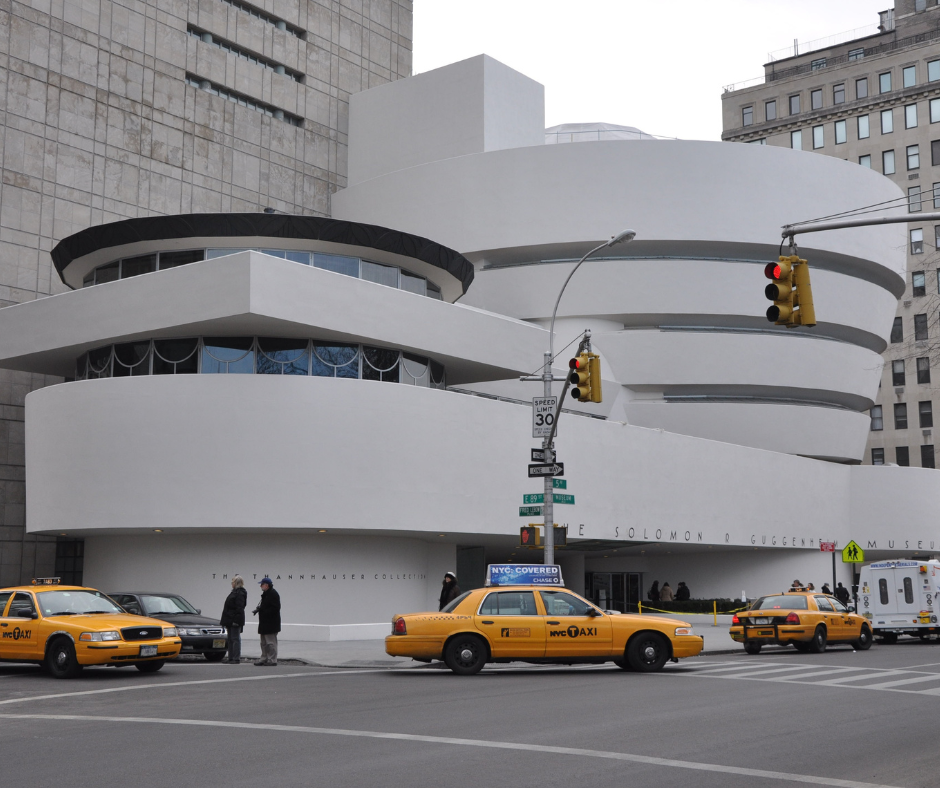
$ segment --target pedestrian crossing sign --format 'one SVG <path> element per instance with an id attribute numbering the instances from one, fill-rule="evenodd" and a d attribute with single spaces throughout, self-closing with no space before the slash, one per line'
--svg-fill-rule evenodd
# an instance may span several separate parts
<path id="1" fill-rule="evenodd" d="M 864 550 L 853 540 L 851 540 L 842 551 L 842 559 L 843 563 L 860 563 L 864 562 Z"/>

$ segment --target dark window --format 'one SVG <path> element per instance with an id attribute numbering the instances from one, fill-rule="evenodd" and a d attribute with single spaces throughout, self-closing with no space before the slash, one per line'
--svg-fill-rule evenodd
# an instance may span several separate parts
<path id="1" fill-rule="evenodd" d="M 96 284 L 100 284 L 118 280 L 120 275 L 120 261 L 119 261 L 100 267 L 96 270 Z"/>
<path id="2" fill-rule="evenodd" d="M 360 361 L 359 345 L 330 345 L 314 343 L 312 361 L 312 374 L 318 376 L 354 379 L 359 377 Z"/>
<path id="3" fill-rule="evenodd" d="M 848 52 L 848 60 L 853 61 L 863 59 L 864 55 L 864 48 L 856 48 Z M 858 80 L 859 81 L 866 82 L 867 86 L 867 79 Z M 867 96 L 867 89 L 865 94 Z M 860 98 L 863 96 L 859 96 Z"/>
<path id="4" fill-rule="evenodd" d="M 874 448 L 871 450 L 872 454 L 872 465 L 884 465 L 884 448 Z"/>
<path id="5" fill-rule="evenodd" d="M 823 105 L 823 92 L 821 89 L 811 90 L 811 109 L 815 110 L 817 109 L 821 109 Z"/>
<path id="6" fill-rule="evenodd" d="M 909 467 L 910 463 L 909 456 L 909 448 L 905 446 L 899 446 L 895 448 L 896 464 L 903 467 Z"/>
<path id="7" fill-rule="evenodd" d="M 840 104 L 845 102 L 845 87 L 844 83 L 834 86 L 833 91 L 833 104 Z"/>
<path id="8" fill-rule="evenodd" d="M 399 382 L 399 364 L 401 355 L 399 351 L 381 348 L 363 347 L 362 380 L 377 380 L 393 382 Z"/>
<path id="9" fill-rule="evenodd" d="M 793 115 L 800 113 L 800 98 L 799 94 L 789 97 L 789 114 Z"/>
<path id="10" fill-rule="evenodd" d="M 892 362 L 892 372 L 893 386 L 905 386 L 905 363 L 903 359 L 901 360 L 896 360 Z"/>
<path id="11" fill-rule="evenodd" d="M 913 584 L 910 577 L 903 577 L 904 599 L 906 604 L 912 604 L 914 600 L 913 589 Z"/>
<path id="12" fill-rule="evenodd" d="M 891 72 L 887 72 L 879 75 L 879 89 L 881 94 L 883 94 L 891 91 Z"/>
<path id="13" fill-rule="evenodd" d="M 169 340 L 154 340 L 153 374 L 195 374 L 198 370 L 198 363 L 199 359 L 197 351 L 198 339 L 171 339 Z"/>
<path id="14" fill-rule="evenodd" d="M 156 255 L 152 254 L 129 258 L 125 258 L 122 262 L 121 278 L 124 279 L 151 272 L 156 271 Z"/>
<path id="15" fill-rule="evenodd" d="M 856 98 L 859 99 L 866 98 L 868 95 L 868 83 L 867 78 L 861 78 L 856 80 Z"/>
<path id="16" fill-rule="evenodd" d="M 811 61 L 811 70 L 815 71 L 826 67 L 827 62 L 826 58 L 819 58 Z"/>
<path id="17" fill-rule="evenodd" d="M 935 468 L 935 454 L 933 445 L 921 445 L 921 467 L 926 468 Z"/>
<path id="18" fill-rule="evenodd" d="M 176 267 L 187 264 L 204 260 L 205 256 L 204 250 L 201 249 L 197 250 L 191 250 L 168 252 L 161 252 L 159 258 L 159 269 L 163 270 Z"/>
<path id="19" fill-rule="evenodd" d="M 308 346 L 307 340 L 299 339 L 283 339 L 258 337 L 258 351 L 256 363 L 256 374 L 307 375 L 309 363 Z"/>
<path id="20" fill-rule="evenodd" d="M 899 343 L 903 341 L 903 322 L 902 317 L 898 316 L 894 318 L 894 321 L 892 327 L 890 339 L 890 343 Z"/>
<path id="21" fill-rule="evenodd" d="M 910 230 L 910 250 L 911 254 L 923 254 L 923 230 L 919 228 Z M 912 278 L 914 289 L 914 295 L 925 295 L 924 288 L 924 274 L 920 273 L 921 279 L 921 292 L 917 293 L 917 274 L 915 273 Z"/>
<path id="22" fill-rule="evenodd" d="M 875 405 L 870 409 L 871 427 L 871 431 L 879 431 L 883 430 L 883 406 L 879 405 Z"/>
<path id="23" fill-rule="evenodd" d="M 932 428 L 932 401 L 923 401 L 918 403 L 919 421 L 919 426 L 922 428 Z"/>
<path id="24" fill-rule="evenodd" d="M 252 374 L 255 370 L 255 364 L 254 341 L 253 337 L 221 337 L 217 338 L 207 337 L 203 339 L 202 372 L 208 374 Z"/>
<path id="25" fill-rule="evenodd" d="M 940 140 L 931 141 L 931 164 L 934 166 L 940 165 Z"/>
<path id="26" fill-rule="evenodd" d="M 833 612 L 832 606 L 827 598 L 823 596 L 815 596 L 814 599 L 817 605 L 817 609 L 822 611 Z"/>
<path id="27" fill-rule="evenodd" d="M 925 272 L 912 272 L 912 290 L 914 296 L 925 296 Z M 920 250 L 922 253 L 922 245 Z"/>
<path id="28" fill-rule="evenodd" d="M 930 361 L 929 357 L 921 357 L 916 359 L 917 381 L 920 384 L 928 384 L 931 382 L 930 377 Z"/>
<path id="29" fill-rule="evenodd" d="M 777 115 L 776 108 L 776 101 L 774 100 L 769 101 L 765 102 L 765 120 L 770 121 L 776 119 Z"/>
<path id="30" fill-rule="evenodd" d="M 145 375 L 150 375 L 150 341 L 114 345 L 114 350 L 113 377 Z"/>
<path id="31" fill-rule="evenodd" d="M 742 112 L 743 119 L 743 126 L 749 126 L 753 124 L 753 107 L 745 107 Z"/>
<path id="32" fill-rule="evenodd" d="M 915 340 L 919 341 L 928 339 L 928 331 L 927 314 L 919 314 L 914 316 L 914 328 Z"/>
<path id="33" fill-rule="evenodd" d="M 879 585 L 880 603 L 883 605 L 887 605 L 889 601 L 887 582 L 886 578 L 879 578 Z"/>
<path id="34" fill-rule="evenodd" d="M 487 596 L 480 608 L 479 615 L 530 616 L 539 615 L 535 604 L 534 593 L 530 591 L 501 592 L 492 593 Z"/>
<path id="35" fill-rule="evenodd" d="M 65 537 L 56 537 L 55 576 L 60 577 L 60 582 L 66 585 L 83 585 L 83 566 L 84 540 Z"/>
<path id="36" fill-rule="evenodd" d="M 907 429 L 908 425 L 907 416 L 907 407 L 906 403 L 894 403 L 894 417 L 895 429 Z"/>

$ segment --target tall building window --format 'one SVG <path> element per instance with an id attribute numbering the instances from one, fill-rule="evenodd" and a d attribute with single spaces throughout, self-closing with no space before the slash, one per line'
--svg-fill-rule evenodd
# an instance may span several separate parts
<path id="1" fill-rule="evenodd" d="M 795 95 L 789 96 L 789 114 L 792 115 L 800 113 L 800 98 L 799 94 Z"/>
<path id="2" fill-rule="evenodd" d="M 932 166 L 940 165 L 940 140 L 932 140 L 931 143 L 931 162 Z"/>
<path id="3" fill-rule="evenodd" d="M 916 70 L 915 66 L 908 66 L 902 69 L 903 88 L 913 87 L 916 83 Z"/>
<path id="4" fill-rule="evenodd" d="M 886 72 L 879 75 L 879 90 L 881 94 L 883 94 L 891 91 L 891 72 Z"/>
<path id="5" fill-rule="evenodd" d="M 934 60 L 927 63 L 927 77 L 929 82 L 940 80 L 940 60 Z"/>
<path id="6" fill-rule="evenodd" d="M 871 155 L 864 155 L 859 157 L 859 164 L 864 167 L 871 169 L 872 166 L 871 161 Z"/>
<path id="7" fill-rule="evenodd" d="M 922 271 L 918 272 L 912 272 L 912 291 L 914 296 L 925 296 L 925 272 Z"/>
<path id="8" fill-rule="evenodd" d="M 940 226 L 936 226 L 935 230 L 937 238 L 936 239 L 937 245 L 940 246 Z M 938 293 L 940 293 L 940 269 L 937 269 Z"/>
<path id="9" fill-rule="evenodd" d="M 923 254 L 923 230 L 918 228 L 910 230 L 910 234 L 911 254 Z M 924 288 L 924 275 L 922 271 L 919 275 L 921 283 L 921 292 L 917 293 L 917 273 L 913 273 L 914 289 L 914 295 L 925 295 Z"/>
<path id="10" fill-rule="evenodd" d="M 917 105 L 915 104 L 905 105 L 904 112 L 905 110 L 905 128 L 913 128 L 917 127 Z"/>
<path id="11" fill-rule="evenodd" d="M 848 60 L 851 61 L 860 60 L 864 58 L 864 48 L 856 48 L 848 52 Z"/>
<path id="12" fill-rule="evenodd" d="M 872 465 L 884 466 L 884 448 L 872 448 L 871 453 Z"/>
<path id="13" fill-rule="evenodd" d="M 933 208 L 940 208 L 940 183 L 933 183 Z"/>
<path id="14" fill-rule="evenodd" d="M 930 357 L 920 357 L 916 359 L 917 380 L 918 384 L 930 384 Z"/>
<path id="15" fill-rule="evenodd" d="M 903 467 L 907 467 L 910 465 L 909 454 L 909 448 L 905 446 L 899 446 L 895 448 L 896 464 Z"/>
<path id="16" fill-rule="evenodd" d="M 821 109 L 823 105 L 823 92 L 821 89 L 811 90 L 811 109 L 814 110 Z"/>
<path id="17" fill-rule="evenodd" d="M 907 429 L 908 425 L 907 418 L 907 407 L 906 403 L 894 403 L 894 425 L 895 429 Z"/>
<path id="18" fill-rule="evenodd" d="M 919 145 L 911 145 L 906 147 L 907 165 L 907 170 L 919 169 Z"/>
<path id="19" fill-rule="evenodd" d="M 802 150 L 802 134 L 801 130 L 791 131 L 791 148 L 799 150 Z"/>
<path id="20" fill-rule="evenodd" d="M 926 468 L 935 468 L 935 453 L 933 445 L 923 445 L 920 447 L 921 453 L 921 467 Z"/>
<path id="21" fill-rule="evenodd" d="M 742 109 L 743 118 L 743 126 L 749 126 L 753 124 L 753 106 L 746 107 Z"/>
<path id="22" fill-rule="evenodd" d="M 881 134 L 893 133 L 893 109 L 888 109 L 881 111 Z"/>
<path id="23" fill-rule="evenodd" d="M 929 401 L 922 401 L 918 403 L 919 425 L 920 428 L 932 428 L 932 402 L 928 400 Z"/>
<path id="24" fill-rule="evenodd" d="M 847 131 L 846 127 L 847 125 L 845 120 L 839 120 L 834 123 L 835 137 L 835 145 L 846 143 L 847 139 Z"/>
<path id="25" fill-rule="evenodd" d="M 775 120 L 777 116 L 776 105 L 776 100 L 771 100 L 766 102 L 765 103 L 765 120 L 768 121 Z"/>
<path id="26" fill-rule="evenodd" d="M 838 84 L 833 87 L 833 104 L 840 104 L 845 103 L 845 87 L 844 83 L 842 84 Z"/>
<path id="27" fill-rule="evenodd" d="M 813 148 L 816 149 L 824 147 L 824 126 L 820 125 L 812 128 L 813 138 Z"/>
<path id="28" fill-rule="evenodd" d="M 882 155 L 883 162 L 883 174 L 887 175 L 896 173 L 895 164 L 895 154 L 893 150 L 884 151 Z"/>
<path id="29" fill-rule="evenodd" d="M 908 208 L 909 212 L 917 212 L 921 211 L 922 204 L 921 193 L 921 188 L 918 186 L 908 187 Z"/>
<path id="30" fill-rule="evenodd" d="M 827 62 L 827 58 L 818 58 L 811 61 L 811 70 L 816 71 L 826 67 Z"/>
<path id="31" fill-rule="evenodd" d="M 892 361 L 892 385 L 896 387 L 900 387 L 905 385 L 905 363 L 903 359 Z"/>
<path id="32" fill-rule="evenodd" d="M 857 125 L 858 139 L 866 139 L 870 137 L 870 121 L 868 114 L 857 117 Z"/>
<path id="33" fill-rule="evenodd" d="M 928 339 L 928 323 L 926 314 L 916 314 L 914 317 L 914 329 L 915 341 L 924 341 Z"/>
<path id="34" fill-rule="evenodd" d="M 903 342 L 903 320 L 901 316 L 895 316 L 893 323 L 890 338 L 890 342 L 894 344 Z M 902 370 L 903 372 L 903 365 Z"/>
<path id="35" fill-rule="evenodd" d="M 935 123 L 940 122 L 940 99 L 932 99 L 929 101 L 930 123 Z"/>
<path id="36" fill-rule="evenodd" d="M 860 78 L 855 81 L 856 95 L 856 99 L 862 99 L 868 97 L 868 78 Z"/>
<path id="37" fill-rule="evenodd" d="M 881 405 L 875 405 L 870 409 L 871 425 L 871 431 L 883 431 L 883 409 Z"/>

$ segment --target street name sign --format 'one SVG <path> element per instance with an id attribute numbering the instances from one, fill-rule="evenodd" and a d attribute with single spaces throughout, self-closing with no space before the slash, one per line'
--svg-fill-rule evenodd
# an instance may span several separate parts
<path id="1" fill-rule="evenodd" d="M 560 504 L 567 504 L 571 505 L 575 504 L 575 495 L 553 493 L 552 497 L 553 503 Z M 523 504 L 540 504 L 544 503 L 544 494 L 525 494 L 523 497 Z"/>
<path id="2" fill-rule="evenodd" d="M 553 489 L 567 489 L 567 481 L 563 479 L 555 478 L 553 480 Z"/>
<path id="3" fill-rule="evenodd" d="M 535 438 L 544 438 L 550 436 L 555 418 L 555 411 L 557 403 L 557 397 L 535 397 L 532 401 L 533 428 L 532 435 Z"/>
<path id="4" fill-rule="evenodd" d="M 519 516 L 540 516 L 544 513 L 541 506 L 523 506 L 519 508 Z"/>
<path id="5" fill-rule="evenodd" d="M 551 476 L 559 476 L 564 474 L 564 463 L 554 463 L 550 464 L 528 464 L 528 478 Z"/>
<path id="6" fill-rule="evenodd" d="M 842 551 L 842 559 L 843 563 L 864 563 L 864 550 L 853 540 L 851 540 Z"/>

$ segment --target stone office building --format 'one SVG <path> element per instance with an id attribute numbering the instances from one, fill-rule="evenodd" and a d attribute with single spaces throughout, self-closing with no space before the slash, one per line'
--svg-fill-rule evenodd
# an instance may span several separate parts
<path id="1" fill-rule="evenodd" d="M 57 0 L 51 3 L 0 0 L 0 164 L 0 308 L 67 291 L 53 270 L 49 253 L 58 241 L 81 230 L 115 220 L 161 214 L 275 211 L 328 216 L 332 192 L 346 185 L 348 95 L 411 74 L 412 0 Z M 40 374 L 0 370 L 0 586 L 55 572 L 80 578 L 82 543 L 59 538 L 52 536 L 25 533 L 24 400 L 28 392 L 60 380 Z"/>
<path id="2" fill-rule="evenodd" d="M 885 207 L 886 213 L 940 211 L 940 6 L 936 0 L 896 0 L 894 8 L 881 13 L 878 28 L 870 35 L 820 47 L 813 42 L 765 65 L 759 84 L 729 87 L 723 95 L 723 140 L 789 147 L 837 157 L 884 174 L 904 190 L 907 196 Z M 863 463 L 937 468 L 934 418 L 940 419 L 940 231 L 940 222 L 913 222 L 908 225 L 906 286 L 899 300 L 876 403 L 871 410 L 871 429 Z M 796 214 L 785 221 L 805 220 L 816 217 Z M 786 185 L 800 190 L 797 179 Z"/>

